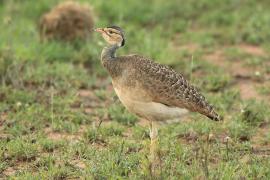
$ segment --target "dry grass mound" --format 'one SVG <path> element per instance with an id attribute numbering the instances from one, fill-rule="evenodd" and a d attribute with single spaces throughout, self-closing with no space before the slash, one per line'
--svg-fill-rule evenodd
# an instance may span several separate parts
<path id="1" fill-rule="evenodd" d="M 91 29 L 93 28 L 94 22 L 91 7 L 88 5 L 82 5 L 78 3 L 71 1 L 67 1 L 62 3 L 61 3 L 55 7 L 49 12 L 43 15 L 40 20 L 39 25 L 40 37 L 42 41 L 55 39 L 58 40 L 71 41 L 77 39 L 87 39 L 91 33 Z"/>

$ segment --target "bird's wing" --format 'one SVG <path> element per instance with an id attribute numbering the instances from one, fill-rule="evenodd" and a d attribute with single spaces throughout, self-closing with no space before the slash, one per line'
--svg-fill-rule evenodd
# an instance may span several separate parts
<path id="1" fill-rule="evenodd" d="M 148 94 L 152 99 L 156 102 L 162 103 L 168 106 L 172 106 L 189 109 L 187 110 L 198 112 L 214 120 L 218 120 L 220 119 L 218 115 L 214 110 L 212 106 L 208 103 L 204 96 L 179 73 L 178 73 L 171 68 L 167 66 L 156 63 L 150 60 L 138 55 L 126 56 L 136 71 L 137 80 L 140 85 Z"/>

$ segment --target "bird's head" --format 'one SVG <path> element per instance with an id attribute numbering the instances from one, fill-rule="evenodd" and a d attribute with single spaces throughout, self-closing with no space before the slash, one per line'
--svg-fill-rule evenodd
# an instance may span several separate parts
<path id="1" fill-rule="evenodd" d="M 111 27 L 101 28 L 96 28 L 95 31 L 100 33 L 105 40 L 105 41 L 111 45 L 115 45 L 120 46 L 118 47 L 124 46 L 125 42 L 124 32 L 123 31 L 120 27 L 116 26 L 109 26 Z"/>

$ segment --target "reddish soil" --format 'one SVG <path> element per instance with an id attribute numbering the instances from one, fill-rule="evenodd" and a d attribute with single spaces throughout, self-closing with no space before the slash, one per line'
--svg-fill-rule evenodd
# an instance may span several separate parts
<path id="1" fill-rule="evenodd" d="M 263 100 L 263 97 L 257 93 L 256 88 L 256 83 L 255 83 L 251 81 L 241 80 L 243 81 L 239 81 L 237 82 L 237 86 L 239 89 L 241 94 L 241 98 L 244 99 L 249 99 L 254 98 L 258 100 Z"/>
<path id="2" fill-rule="evenodd" d="M 59 140 L 65 139 L 68 140 L 77 141 L 81 140 L 82 136 L 78 134 L 70 134 L 62 132 L 56 132 L 54 131 L 50 128 L 46 128 L 44 131 L 47 135 L 48 138 L 52 140 L 58 141 Z"/>
<path id="3" fill-rule="evenodd" d="M 238 48 L 241 49 L 247 53 L 250 54 L 258 56 L 264 56 L 266 55 L 265 51 L 261 48 L 257 46 L 250 45 L 244 44 L 238 45 Z"/>
<path id="4" fill-rule="evenodd" d="M 253 98 L 262 100 L 264 98 L 257 92 L 256 88 L 256 85 L 262 83 L 257 80 L 253 78 L 255 73 L 260 72 L 260 69 L 256 68 L 247 67 L 244 63 L 239 60 L 235 61 L 227 61 L 224 54 L 222 50 L 218 50 L 214 52 L 206 55 L 205 55 L 203 59 L 207 60 L 206 61 L 219 67 L 226 70 L 226 72 L 230 73 L 234 79 L 234 86 L 235 86 L 239 89 L 241 96 L 242 99 L 248 99 Z M 260 48 L 255 46 L 245 45 L 239 45 L 238 48 L 240 48 L 247 53 L 254 55 L 260 56 L 264 56 L 265 52 Z"/>

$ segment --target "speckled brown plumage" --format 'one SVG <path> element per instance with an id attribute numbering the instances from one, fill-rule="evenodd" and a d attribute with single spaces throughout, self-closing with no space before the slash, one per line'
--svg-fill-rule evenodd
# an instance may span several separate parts
<path id="1" fill-rule="evenodd" d="M 176 107 L 183 108 L 187 109 L 191 111 L 198 112 L 208 117 L 213 120 L 220 120 L 220 116 L 216 113 L 211 105 L 207 101 L 203 95 L 199 93 L 197 89 L 188 82 L 183 76 L 167 66 L 156 63 L 150 60 L 138 55 L 132 55 L 126 56 L 115 57 L 114 60 L 109 60 L 103 59 L 102 63 L 107 70 L 110 74 L 113 80 L 114 84 L 122 87 L 123 89 L 130 90 L 138 89 L 137 91 L 138 96 L 142 96 L 141 100 L 150 101 L 161 103 L 167 106 L 172 107 Z"/>

